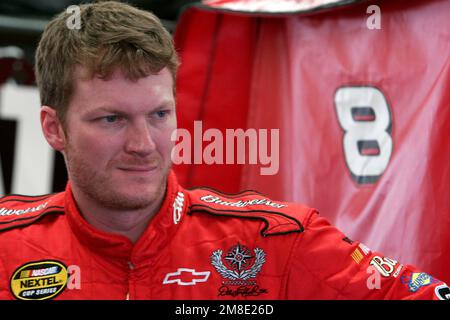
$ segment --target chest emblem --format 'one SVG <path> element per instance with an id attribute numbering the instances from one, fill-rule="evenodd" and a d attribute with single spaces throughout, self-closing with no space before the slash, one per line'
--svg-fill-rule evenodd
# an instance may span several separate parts
<path id="1" fill-rule="evenodd" d="M 263 249 L 255 248 L 253 251 L 239 243 L 232 247 L 223 256 L 223 251 L 220 249 L 213 252 L 211 256 L 211 263 L 224 280 L 222 282 L 223 286 L 219 288 L 218 296 L 258 296 L 264 293 L 268 293 L 266 289 L 261 289 L 257 282 L 257 277 L 265 262 L 266 255 Z"/>

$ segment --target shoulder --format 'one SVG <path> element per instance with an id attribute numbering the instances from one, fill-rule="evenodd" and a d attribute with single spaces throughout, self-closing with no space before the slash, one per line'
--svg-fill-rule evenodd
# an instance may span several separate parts
<path id="1" fill-rule="evenodd" d="M 38 196 L 10 195 L 0 198 L 0 232 L 6 231 L 14 228 L 28 226 L 48 215 L 58 213 L 64 213 L 64 192 L 60 193 Z"/>
<path id="2" fill-rule="evenodd" d="M 220 219 L 231 217 L 246 219 L 256 219 L 264 221 L 265 226 L 261 231 L 262 236 L 286 234 L 295 232 L 300 233 L 304 231 L 304 226 L 309 218 L 316 210 L 300 204 L 273 200 L 260 193 L 251 190 L 245 191 L 235 194 L 228 194 L 206 187 L 192 189 L 186 190 L 189 196 L 190 203 L 189 214 L 203 213 L 214 216 Z"/>

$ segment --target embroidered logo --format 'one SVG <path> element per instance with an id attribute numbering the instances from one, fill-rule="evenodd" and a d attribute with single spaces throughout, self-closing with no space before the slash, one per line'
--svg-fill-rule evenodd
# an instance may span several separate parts
<path id="1" fill-rule="evenodd" d="M 286 204 L 282 204 L 276 203 L 270 200 L 265 198 L 261 199 L 253 199 L 245 201 L 240 200 L 238 201 L 225 201 L 220 198 L 221 197 L 211 195 L 201 196 L 200 200 L 207 203 L 213 203 L 226 206 L 239 207 L 245 207 L 255 205 L 262 205 L 277 208 L 283 208 L 288 206 Z"/>
<path id="2" fill-rule="evenodd" d="M 20 215 L 26 214 L 30 212 L 34 212 L 42 210 L 48 205 L 48 202 L 46 202 L 34 207 L 30 207 L 23 209 L 19 209 L 15 210 L 2 207 L 0 207 L 0 216 Z"/>
<path id="3" fill-rule="evenodd" d="M 177 196 L 173 204 L 173 220 L 174 224 L 178 224 L 181 219 L 184 203 L 184 195 L 182 192 L 178 192 Z"/>
<path id="4" fill-rule="evenodd" d="M 404 284 L 408 285 L 408 288 L 410 292 L 414 292 L 418 291 L 421 287 L 427 286 L 438 281 L 429 275 L 425 273 L 421 273 L 415 272 L 408 275 L 405 275 L 401 277 L 401 282 Z"/>
<path id="5" fill-rule="evenodd" d="M 175 283 L 179 285 L 186 286 L 194 285 L 198 282 L 206 282 L 210 275 L 210 271 L 198 272 L 196 270 L 187 268 L 178 268 L 176 272 L 167 273 L 163 281 L 163 284 L 171 284 Z"/>
<path id="6" fill-rule="evenodd" d="M 364 257 L 360 250 L 358 249 L 360 248 L 356 248 L 352 253 L 351 256 L 354 261 L 358 264 L 362 261 Z"/>
<path id="7" fill-rule="evenodd" d="M 219 296 L 230 295 L 234 297 L 239 295 L 246 296 L 259 296 L 260 294 L 267 293 L 267 289 L 261 289 L 257 284 L 256 278 L 262 267 L 266 261 L 265 259 L 266 255 L 263 249 L 257 248 L 252 251 L 239 243 L 238 244 L 229 249 L 223 258 L 223 251 L 219 249 L 213 252 L 211 256 L 211 263 L 222 277 L 225 280 L 222 282 L 223 286 L 219 288 Z"/>
<path id="8" fill-rule="evenodd" d="M 398 265 L 398 261 L 385 257 L 375 256 L 371 259 L 370 264 L 371 266 L 375 267 L 378 272 L 384 277 L 390 277 L 392 273 L 395 277 L 399 274 L 395 272 L 400 272 L 400 268 L 399 270 L 397 266 L 397 271 L 395 271 L 396 266 Z"/>
<path id="9" fill-rule="evenodd" d="M 16 269 L 11 278 L 10 286 L 12 294 L 18 299 L 23 300 L 45 300 L 50 299 L 56 296 L 64 290 L 68 281 L 68 271 L 66 266 L 61 262 L 54 260 L 43 260 L 34 262 L 27 263 Z"/>
<path id="10" fill-rule="evenodd" d="M 450 288 L 444 283 L 441 285 L 440 285 L 435 288 L 435 293 L 439 300 L 450 300 Z"/>

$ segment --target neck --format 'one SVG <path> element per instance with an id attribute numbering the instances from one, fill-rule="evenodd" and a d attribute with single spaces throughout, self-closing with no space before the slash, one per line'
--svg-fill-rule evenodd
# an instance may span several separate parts
<path id="1" fill-rule="evenodd" d="M 164 192 L 147 207 L 142 209 L 134 210 L 114 210 L 103 206 L 79 190 L 74 186 L 72 186 L 72 191 L 81 214 L 88 223 L 97 229 L 105 232 L 122 235 L 128 238 L 131 242 L 135 243 L 144 232 L 148 224 L 156 213 L 158 212 L 164 199 Z"/>

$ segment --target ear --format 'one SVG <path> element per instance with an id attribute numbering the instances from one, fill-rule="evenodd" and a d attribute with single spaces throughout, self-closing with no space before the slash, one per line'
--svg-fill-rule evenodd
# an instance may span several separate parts
<path id="1" fill-rule="evenodd" d="M 44 136 L 47 141 L 54 149 L 58 151 L 62 151 L 65 149 L 66 141 L 65 133 L 63 129 L 62 125 L 54 109 L 50 107 L 46 106 L 41 107 L 40 115 L 41 125 Z"/>

